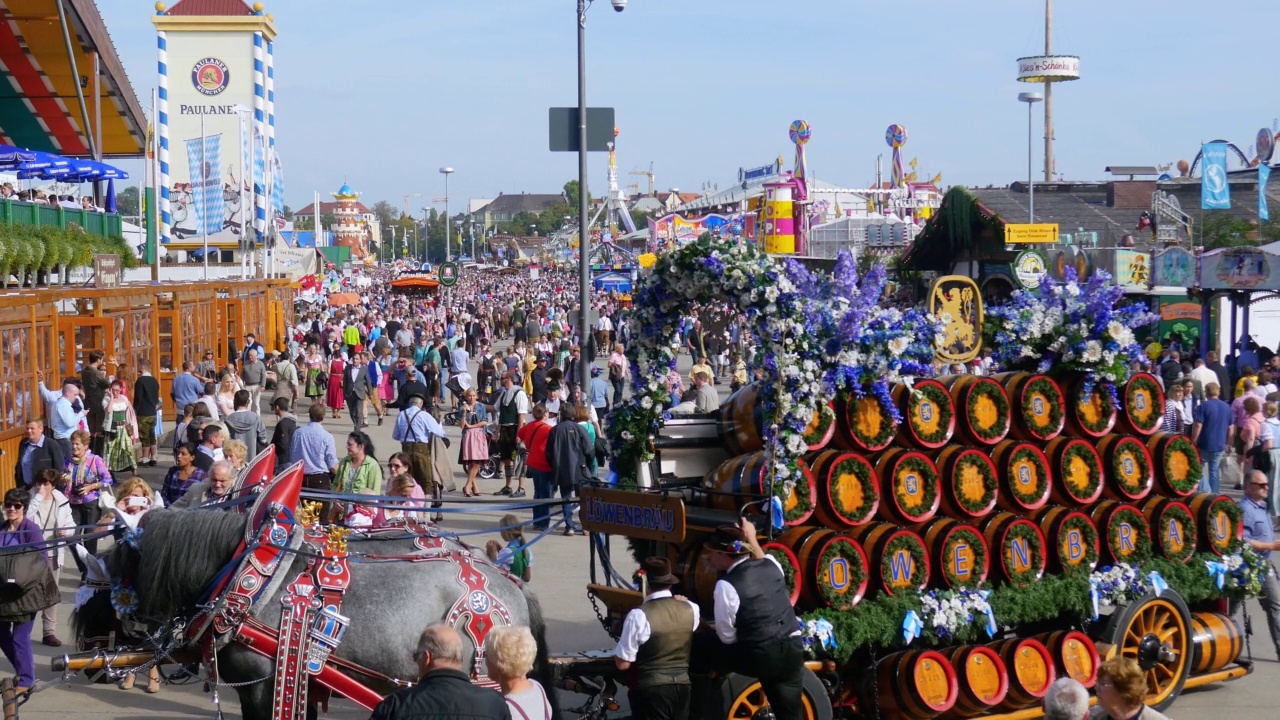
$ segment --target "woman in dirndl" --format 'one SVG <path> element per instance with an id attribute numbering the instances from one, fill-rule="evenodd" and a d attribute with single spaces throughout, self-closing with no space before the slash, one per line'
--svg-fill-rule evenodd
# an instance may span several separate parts
<path id="1" fill-rule="evenodd" d="M 343 376 L 346 366 L 345 353 L 335 355 L 330 363 L 328 375 L 328 384 L 326 396 L 326 402 L 332 413 L 332 417 L 336 419 L 344 406 Z"/>
<path id="2" fill-rule="evenodd" d="M 308 346 L 306 357 L 299 360 L 299 366 L 305 368 L 305 396 L 313 400 L 324 395 L 327 388 L 319 380 L 319 376 L 323 367 L 323 359 L 318 346 L 314 342 Z"/>
<path id="3" fill-rule="evenodd" d="M 390 347 L 384 349 L 377 362 L 381 371 L 378 389 L 379 396 L 384 405 L 395 400 L 396 396 L 391 371 L 394 363 L 394 359 Z"/>
<path id="4" fill-rule="evenodd" d="M 124 394 L 124 385 L 118 378 L 109 385 L 109 392 L 104 401 L 104 420 L 103 429 L 108 439 L 105 447 L 104 454 L 108 469 L 114 473 L 123 472 L 133 472 L 137 465 L 134 444 L 140 436 L 136 415 L 132 405 Z"/>
<path id="5" fill-rule="evenodd" d="M 487 431 L 488 421 L 486 407 L 477 401 L 476 389 L 468 388 L 463 395 L 463 405 L 459 410 L 459 422 L 463 430 L 459 461 L 463 463 L 467 470 L 467 479 L 463 488 L 464 496 L 478 497 L 480 493 L 476 484 L 476 479 L 480 468 L 489 458 L 489 449 Z"/>

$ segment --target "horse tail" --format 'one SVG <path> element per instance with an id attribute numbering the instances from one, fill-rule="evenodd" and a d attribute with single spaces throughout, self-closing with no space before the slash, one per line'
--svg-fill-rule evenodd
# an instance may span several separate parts
<path id="1" fill-rule="evenodd" d="M 537 597 L 525 587 L 524 592 L 528 610 L 530 630 L 535 639 L 537 649 L 535 659 L 535 672 L 538 680 L 544 687 L 551 707 L 553 720 L 559 720 L 561 716 L 555 684 L 556 679 L 549 660 L 549 649 L 546 637 L 546 624 L 540 602 Z"/>

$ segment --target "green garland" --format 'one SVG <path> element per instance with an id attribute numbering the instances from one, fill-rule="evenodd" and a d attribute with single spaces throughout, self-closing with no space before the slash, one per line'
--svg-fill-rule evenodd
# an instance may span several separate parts
<path id="1" fill-rule="evenodd" d="M 1133 507 L 1120 507 L 1112 514 L 1108 522 L 1107 533 L 1107 543 L 1114 560 L 1132 565 L 1140 565 L 1152 558 L 1152 545 L 1149 524 L 1144 516 Z M 1131 555 L 1124 557 L 1120 556 L 1117 551 L 1121 547 L 1120 542 L 1119 527 L 1126 523 L 1130 525 L 1134 534 L 1131 539 L 1134 550 Z"/>
<path id="2" fill-rule="evenodd" d="M 819 559 L 819 574 L 828 573 L 832 562 L 838 558 L 843 558 L 849 568 L 848 586 L 849 592 L 841 593 L 832 588 L 829 575 L 826 584 L 819 583 L 820 595 L 827 606 L 836 609 L 848 609 L 856 604 L 856 590 L 867 580 L 866 556 L 855 551 L 856 546 L 851 542 L 831 543 Z M 814 578 L 815 583 L 819 578 Z"/>
<path id="3" fill-rule="evenodd" d="M 841 516 L 850 518 L 859 517 L 869 520 L 873 513 L 872 508 L 878 506 L 880 497 L 873 470 L 865 461 L 851 460 L 844 460 L 835 466 L 829 474 L 830 478 L 837 479 L 845 475 L 852 475 L 861 486 L 863 503 L 860 507 L 850 509 L 843 506 L 839 494 L 832 489 L 829 493 L 834 507 Z"/>
<path id="4" fill-rule="evenodd" d="M 971 388 L 967 396 L 966 413 L 971 430 L 978 438 L 989 441 L 1004 437 L 1008 433 L 1010 418 L 1010 404 L 1006 395 L 997 383 L 978 380 Z M 977 401 L 981 398 L 986 398 L 996 407 L 997 415 L 997 424 L 989 428 L 982 428 L 976 414 Z"/>
<path id="5" fill-rule="evenodd" d="M 850 430 L 854 436 L 862 441 L 867 448 L 879 449 L 885 447 L 891 441 L 896 429 L 896 424 L 893 420 L 894 411 L 886 401 L 874 393 L 867 392 L 861 399 L 850 394 L 845 395 L 846 413 Z M 875 436 L 868 437 L 862 434 L 855 419 L 857 404 L 864 400 L 874 401 L 879 405 L 882 418 L 879 431 Z"/>
<path id="6" fill-rule="evenodd" d="M 1198 540 L 1196 523 L 1190 512 L 1176 505 L 1168 505 L 1161 510 L 1157 517 L 1160 523 L 1155 529 L 1159 538 L 1161 552 L 1164 558 L 1178 562 L 1187 562 L 1195 553 Z M 1183 528 L 1183 548 L 1181 552 L 1175 551 L 1169 541 L 1166 531 L 1170 520 L 1175 520 L 1180 522 Z"/>
<path id="7" fill-rule="evenodd" d="M 788 554 L 778 547 L 767 544 L 762 548 L 767 555 L 774 557 L 782 568 L 789 596 L 795 596 L 797 577 L 797 569 Z"/>
<path id="8" fill-rule="evenodd" d="M 958 483 L 962 477 L 961 467 L 965 465 L 975 465 L 982 478 L 983 486 L 983 494 L 978 501 L 968 500 L 959 487 L 953 486 L 952 490 L 958 505 L 966 511 L 977 514 L 989 510 L 993 503 L 998 492 L 998 482 L 990 463 L 977 460 L 969 460 L 973 455 L 963 455 L 955 462 L 955 470 L 952 474 L 952 480 Z"/>
<path id="9" fill-rule="evenodd" d="M 1029 567 L 1026 573 L 1014 577 L 1010 571 L 1013 564 L 1012 542 L 1002 542 L 1000 550 L 1003 571 L 1010 583 L 1017 587 L 1024 588 L 1040 580 L 1043 573 L 1044 548 L 1042 536 L 1033 525 L 1019 523 L 1011 526 L 1008 530 L 1006 537 L 1009 541 L 1026 540 L 1029 550 Z"/>
<path id="10" fill-rule="evenodd" d="M 943 560 L 941 569 L 946 585 L 952 589 L 969 588 L 975 587 L 981 584 L 981 580 L 975 581 L 980 575 L 983 567 L 987 566 L 987 555 L 986 542 L 982 535 L 970 526 L 962 525 L 952 529 L 944 542 L 940 555 Z M 951 564 L 944 561 L 954 557 L 954 547 L 961 542 L 967 543 L 973 552 L 974 559 L 972 576 L 969 582 L 962 581 L 955 575 Z"/>
<path id="11" fill-rule="evenodd" d="M 1098 563 L 1098 544 L 1099 538 L 1097 530 L 1087 517 L 1077 515 L 1066 518 L 1060 526 L 1058 537 L 1054 539 L 1055 549 L 1059 554 L 1059 563 L 1064 574 L 1068 575 L 1089 574 Z M 1084 561 L 1077 565 L 1070 565 L 1063 560 L 1061 547 L 1058 543 L 1059 538 L 1065 537 L 1072 530 L 1080 533 L 1084 541 Z"/>
<path id="12" fill-rule="evenodd" d="M 1094 433 L 1100 433 L 1107 432 L 1112 426 L 1112 420 L 1115 413 L 1115 409 L 1106 390 L 1105 383 L 1100 382 L 1095 384 L 1090 394 L 1077 393 L 1073 410 L 1073 414 L 1082 427 Z M 1100 410 L 1098 423 L 1090 423 L 1085 417 L 1083 408 L 1090 404 L 1093 397 L 1097 397 Z"/>
<path id="13" fill-rule="evenodd" d="M 1230 525 L 1229 538 L 1226 547 L 1222 549 L 1222 554 L 1229 554 L 1235 547 L 1244 544 L 1238 539 L 1237 535 L 1243 521 L 1241 508 L 1227 497 L 1219 497 L 1212 501 L 1207 509 L 1208 518 L 1212 519 L 1219 509 L 1227 514 Z M 1206 538 L 1210 545 L 1214 545 L 1212 533 L 1206 528 Z"/>
<path id="14" fill-rule="evenodd" d="M 1063 421 L 1063 412 L 1062 407 L 1064 399 L 1059 388 L 1048 378 L 1041 376 L 1036 376 L 1028 381 L 1022 392 L 1021 411 L 1027 427 L 1034 435 L 1042 439 L 1046 439 L 1061 430 Z M 1039 426 L 1031 419 L 1037 416 L 1033 413 L 1031 395 L 1040 394 L 1046 397 L 1046 410 L 1049 421 L 1046 430 L 1041 431 Z"/>
<path id="15" fill-rule="evenodd" d="M 1152 469 L 1148 461 L 1148 456 L 1141 442 L 1132 437 L 1124 437 L 1117 442 L 1112 454 L 1111 475 L 1120 491 L 1128 497 L 1135 497 L 1147 488 L 1146 484 L 1135 486 L 1125 484 L 1125 474 L 1123 470 L 1122 450 L 1125 445 L 1136 444 L 1139 448 L 1130 453 L 1136 466 L 1138 477 L 1144 479 L 1149 479 L 1152 474 Z"/>
<path id="16" fill-rule="evenodd" d="M 1048 465 L 1037 453 L 1026 447 L 1022 447 L 1014 451 L 1011 455 L 1009 465 L 1005 472 L 1012 473 L 1015 465 L 1025 461 L 1035 464 L 1037 468 L 1034 492 L 1028 493 L 1018 492 L 1021 485 L 1016 476 L 1010 474 L 1008 484 L 1010 493 L 1020 502 L 1026 504 L 1032 504 L 1043 499 L 1048 489 L 1050 472 Z"/>
<path id="17" fill-rule="evenodd" d="M 918 457 L 909 456 L 897 463 L 892 477 L 893 487 L 899 510 L 907 519 L 912 517 L 908 509 L 908 502 L 911 498 L 898 483 L 899 475 L 914 473 L 918 476 L 920 483 L 920 493 L 921 501 L 915 506 L 924 509 L 932 508 L 937 500 L 938 486 L 939 482 L 936 469 L 924 460 Z"/>
<path id="18" fill-rule="evenodd" d="M 1201 478 L 1201 463 L 1189 460 L 1198 457 L 1198 452 L 1189 439 L 1181 435 L 1176 435 L 1168 442 L 1163 452 L 1163 464 L 1161 471 L 1167 483 L 1181 494 L 1189 493 L 1199 486 Z M 1180 452 L 1189 458 L 1187 476 L 1180 481 L 1170 477 L 1167 472 L 1172 457 L 1175 452 Z"/>
<path id="19" fill-rule="evenodd" d="M 805 434 L 804 439 L 807 445 L 811 448 L 820 443 L 835 420 L 834 412 L 829 404 L 822 404 L 817 410 L 816 415 L 818 419 L 818 426 L 812 431 Z"/>
<path id="20" fill-rule="evenodd" d="M 1143 374 L 1137 374 L 1132 377 L 1126 386 L 1125 399 L 1125 411 L 1129 422 L 1135 429 L 1146 432 L 1151 432 L 1160 425 L 1163 415 L 1162 410 L 1163 403 L 1148 410 L 1148 421 L 1144 424 L 1139 422 L 1135 414 L 1134 398 L 1137 390 L 1144 389 L 1148 391 L 1153 403 L 1159 403 L 1163 395 L 1162 390 L 1151 376 Z"/>
<path id="21" fill-rule="evenodd" d="M 1096 453 L 1092 453 L 1088 450 L 1089 446 L 1083 443 L 1071 443 L 1064 452 L 1060 470 L 1060 482 L 1064 492 L 1074 499 L 1083 502 L 1091 501 L 1096 495 L 1101 482 L 1101 470 Z M 1068 481 L 1066 475 L 1072 465 L 1072 461 L 1077 458 L 1088 465 L 1089 471 L 1088 481 L 1083 491 L 1077 491 L 1075 485 Z"/>
<path id="22" fill-rule="evenodd" d="M 795 506 L 785 511 L 784 516 L 785 521 L 796 521 L 803 517 L 806 512 L 811 512 L 814 505 L 811 490 L 810 480 L 813 476 L 811 468 L 801 461 L 797 463 L 797 471 L 800 476 L 795 483 L 792 490 L 797 496 L 797 502 Z M 774 488 L 774 493 L 782 500 L 784 509 L 786 506 L 786 490 L 779 481 Z M 768 465 L 763 471 L 768 472 Z"/>
<path id="23" fill-rule="evenodd" d="M 927 571 L 929 564 L 922 543 L 918 538 L 907 535 L 901 535 L 894 538 L 887 543 L 884 549 L 880 565 L 880 571 L 883 588 L 890 594 L 894 594 L 889 589 L 893 588 L 892 567 L 891 559 L 901 550 L 907 551 L 911 558 L 913 568 L 917 569 L 917 574 L 925 574 L 923 581 L 916 584 L 909 588 L 898 588 L 897 593 L 908 592 L 913 595 L 927 583 L 928 577 Z"/>
<path id="24" fill-rule="evenodd" d="M 910 426 L 917 409 L 924 400 L 928 400 L 933 406 L 937 417 L 937 429 L 931 433 L 915 433 L 921 443 L 932 445 L 944 443 L 948 440 L 953 429 L 954 415 L 952 399 L 943 387 L 931 383 L 919 383 L 910 390 L 906 408 L 907 412 L 903 422 Z"/>
<path id="25" fill-rule="evenodd" d="M 1087 575 L 1074 575 L 1056 574 L 1043 577 L 1028 588 L 1018 588 L 1007 583 L 996 586 L 988 600 L 998 621 L 1004 626 L 1015 627 L 1064 618 L 1074 622 L 1091 617 L 1090 586 Z"/>

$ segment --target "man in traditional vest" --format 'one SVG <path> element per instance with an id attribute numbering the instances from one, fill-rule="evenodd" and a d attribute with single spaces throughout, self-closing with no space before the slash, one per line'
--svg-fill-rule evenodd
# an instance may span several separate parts
<path id="1" fill-rule="evenodd" d="M 737 526 L 722 526 L 705 546 L 710 551 L 711 566 L 722 575 L 714 587 L 714 625 L 717 638 L 730 648 L 722 656 L 730 659 L 734 671 L 757 678 L 770 704 L 775 720 L 800 720 L 802 714 L 803 652 L 798 621 L 791 604 L 782 568 L 776 559 L 765 554 L 757 540 L 755 526 L 743 517 Z"/>
<path id="2" fill-rule="evenodd" d="M 698 606 L 685 598 L 673 595 L 671 589 L 680 581 L 672 574 L 669 560 L 661 557 L 649 557 L 641 565 L 648 588 L 643 605 L 629 612 L 625 619 L 618 645 L 615 650 L 615 663 L 619 670 L 635 669 L 635 684 L 629 695 L 633 717 L 637 720 L 688 720 L 690 705 L 689 662 L 694 632 L 700 622 Z"/>

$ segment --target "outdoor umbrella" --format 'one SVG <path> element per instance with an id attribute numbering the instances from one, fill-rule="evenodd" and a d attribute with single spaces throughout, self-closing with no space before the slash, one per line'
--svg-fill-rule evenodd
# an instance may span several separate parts
<path id="1" fill-rule="evenodd" d="M 5 144 L 0 144 L 0 166 L 15 164 L 19 162 L 34 160 L 36 156 L 34 152 Z"/>
<path id="2" fill-rule="evenodd" d="M 118 213 L 118 210 L 114 185 L 114 180 L 108 180 L 107 188 L 104 203 L 104 210 L 108 213 Z"/>

